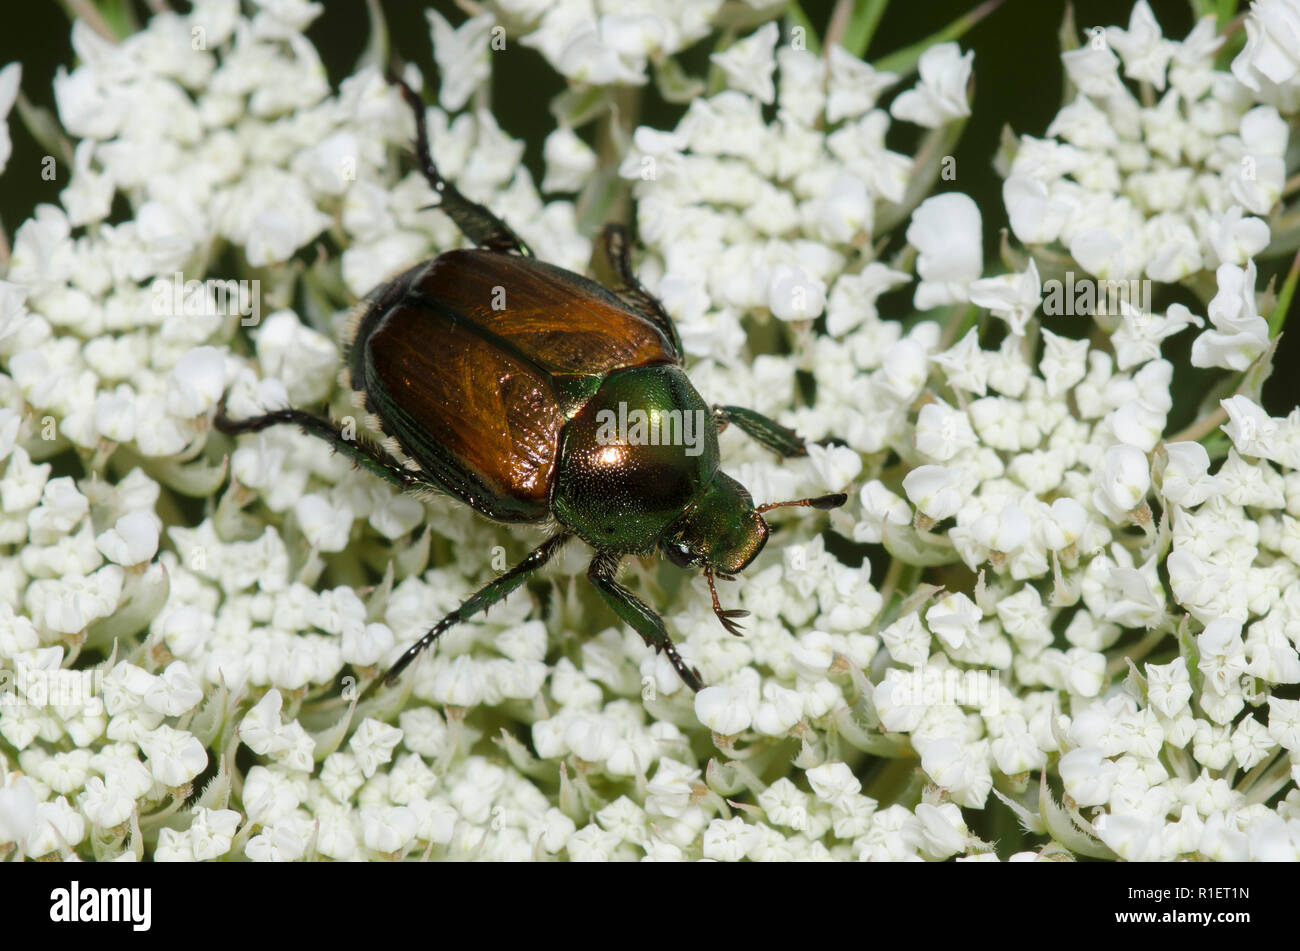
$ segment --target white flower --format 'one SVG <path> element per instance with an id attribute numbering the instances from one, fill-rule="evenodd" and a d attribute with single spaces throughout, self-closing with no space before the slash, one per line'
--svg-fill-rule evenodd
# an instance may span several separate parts
<path id="1" fill-rule="evenodd" d="M 6 120 L 18 94 L 21 77 L 21 64 L 16 62 L 6 65 L 0 72 L 0 173 L 4 172 L 12 150 L 12 145 Z"/>
<path id="2" fill-rule="evenodd" d="M 1287 750 L 1293 752 L 1300 749 L 1300 701 L 1271 697 L 1268 700 L 1268 732 L 1275 742 Z"/>
<path id="3" fill-rule="evenodd" d="M 405 806 L 363 806 L 360 811 L 363 840 L 365 847 L 375 852 L 390 854 L 399 853 L 414 840 L 417 832 L 417 819 L 413 810 Z"/>
<path id="4" fill-rule="evenodd" d="M 959 648 L 975 635 L 976 629 L 982 617 L 979 607 L 964 594 L 958 592 L 946 596 L 926 611 L 925 618 L 927 624 L 937 637 L 951 648 Z"/>
<path id="5" fill-rule="evenodd" d="M 334 506 L 323 494 L 311 493 L 301 497 L 293 508 L 303 534 L 310 544 L 322 551 L 333 552 L 343 551 L 347 544 L 353 522 L 353 512 L 345 505 Z"/>
<path id="6" fill-rule="evenodd" d="M 569 128 L 560 127 L 547 136 L 543 148 L 546 171 L 541 187 L 544 192 L 556 192 L 579 191 L 585 185 L 596 166 L 597 157 L 594 151 Z"/>
<path id="7" fill-rule="evenodd" d="M 969 288 L 969 300 L 975 305 L 989 309 L 992 314 L 1006 320 L 1014 336 L 1023 336 L 1027 322 L 1034 314 L 1042 302 L 1041 283 L 1036 265 L 1031 257 L 1026 272 L 973 281 Z"/>
<path id="8" fill-rule="evenodd" d="M 138 565 L 152 560 L 157 551 L 161 521 L 152 511 L 138 511 L 130 512 L 118 519 L 113 528 L 96 536 L 96 547 L 111 561 L 124 566 Z"/>
<path id="9" fill-rule="evenodd" d="M 1082 46 L 1062 53 L 1061 58 L 1071 82 L 1082 92 L 1098 100 L 1104 101 L 1118 94 L 1124 94 L 1124 89 L 1117 73 L 1119 62 L 1114 53 L 1104 41 L 1104 34 L 1100 38 L 1095 31 L 1092 38 Z M 1097 42 L 1099 38 L 1104 42 Z"/>
<path id="10" fill-rule="evenodd" d="M 317 402 L 327 396 L 330 377 L 338 364 L 338 348 L 329 338 L 304 326 L 292 310 L 278 310 L 265 318 L 257 333 L 256 350 L 263 372 L 282 381 L 290 401 L 295 405 Z"/>
<path id="11" fill-rule="evenodd" d="M 906 273 L 892 269 L 876 260 L 867 264 L 860 273 L 841 275 L 832 287 L 826 310 L 828 333 L 834 336 L 844 335 L 866 322 L 877 321 L 876 299 L 883 293 L 911 280 Z"/>
<path id="12" fill-rule="evenodd" d="M 289 814 L 281 817 L 275 822 L 266 826 L 263 832 L 249 839 L 245 846 L 245 854 L 250 861 L 267 862 L 287 862 L 298 861 L 304 856 L 314 829 L 313 823 L 305 816 L 300 814 Z"/>
<path id="13" fill-rule="evenodd" d="M 864 227 L 869 226 L 872 209 L 872 199 L 865 182 L 854 175 L 840 175 L 833 180 L 819 206 L 817 229 L 818 236 L 827 242 L 844 243 L 851 241 Z"/>
<path id="14" fill-rule="evenodd" d="M 63 795 L 54 800 L 36 803 L 35 816 L 22 843 L 22 849 L 29 857 L 38 858 L 68 848 L 75 848 L 86 835 L 86 821 L 68 803 Z"/>
<path id="15" fill-rule="evenodd" d="M 896 82 L 898 78 L 895 74 L 876 70 L 868 63 L 853 56 L 837 44 L 830 46 L 828 52 L 830 77 L 826 108 L 827 121 L 833 123 L 846 118 L 853 118 L 861 115 L 874 107 L 880 93 Z"/>
<path id="16" fill-rule="evenodd" d="M 94 825 L 103 829 L 110 829 L 120 825 L 129 819 L 136 807 L 136 800 L 120 790 L 110 789 L 100 777 L 92 777 L 86 784 L 80 800 L 81 809 Z"/>
<path id="17" fill-rule="evenodd" d="M 186 785 L 208 765 L 208 755 L 202 743 L 193 734 L 164 725 L 160 725 L 141 740 L 140 744 L 154 778 L 165 786 L 176 788 Z"/>
<path id="18" fill-rule="evenodd" d="M 957 43 L 944 43 L 934 45 L 921 54 L 918 63 L 920 81 L 915 88 L 900 93 L 891 105 L 890 112 L 895 118 L 907 120 L 926 127 L 936 128 L 947 122 L 970 115 L 970 106 L 967 97 L 967 86 L 971 73 L 974 53 L 970 50 L 963 55 Z"/>
<path id="19" fill-rule="evenodd" d="M 801 268 L 779 265 L 772 270 L 767 289 L 768 305 L 773 315 L 781 320 L 790 321 L 813 320 L 825 310 L 826 297 L 824 284 L 811 276 Z"/>
<path id="20" fill-rule="evenodd" d="M 389 726 L 371 718 L 365 718 L 353 734 L 348 745 L 357 758 L 358 763 L 364 776 L 369 777 L 373 775 L 379 766 L 391 760 L 393 750 L 402 737 L 402 730 Z"/>
<path id="21" fill-rule="evenodd" d="M 1069 751 L 1061 757 L 1059 769 L 1066 791 L 1080 806 L 1102 805 L 1108 801 L 1117 773 L 1115 763 L 1102 757 L 1099 749 L 1087 747 Z"/>
<path id="22" fill-rule="evenodd" d="M 1125 861 L 1155 861 L 1166 857 L 1160 853 L 1160 836 L 1161 826 L 1159 822 L 1135 815 L 1105 813 L 1097 818 L 1094 825 L 1098 838 Z"/>
<path id="23" fill-rule="evenodd" d="M 960 507 L 963 499 L 959 486 L 959 473 L 955 470 L 935 465 L 923 465 L 912 470 L 903 480 L 903 490 L 920 512 L 935 520 L 942 520 L 956 513 Z"/>
<path id="24" fill-rule="evenodd" d="M 1239 680 L 1246 670 L 1247 662 L 1241 638 L 1242 623 L 1239 619 L 1225 618 L 1211 622 L 1196 639 L 1200 655 L 1198 667 L 1205 676 L 1207 684 L 1220 696 L 1225 696 L 1238 689 Z"/>
<path id="25" fill-rule="evenodd" d="M 799 722 L 804 712 L 802 696 L 796 691 L 788 689 L 774 682 L 768 682 L 763 685 L 762 698 L 754 714 L 754 729 L 767 736 L 784 736 Z"/>
<path id="26" fill-rule="evenodd" d="M 1125 65 L 1125 76 L 1150 83 L 1156 90 L 1164 90 L 1166 78 L 1165 71 L 1173 51 L 1173 45 L 1163 38 L 1160 28 L 1146 0 L 1138 0 L 1131 13 L 1127 31 L 1117 27 L 1109 27 L 1106 31 L 1106 38 L 1119 54 Z"/>
<path id="27" fill-rule="evenodd" d="M 737 692 L 725 686 L 711 686 L 705 688 L 696 694 L 694 703 L 697 718 L 714 732 L 726 736 L 738 734 L 748 729 L 752 722 L 752 715 L 742 696 Z"/>
<path id="28" fill-rule="evenodd" d="M 567 721 L 564 733 L 565 746 L 580 760 L 593 763 L 601 763 L 609 759 L 616 749 L 619 738 L 618 726 L 611 718 L 597 715 L 592 716 L 576 715 Z"/>
<path id="29" fill-rule="evenodd" d="M 37 814 L 36 787 L 32 780 L 24 776 L 15 776 L 11 775 L 8 785 L 0 787 L 0 843 L 6 844 L 20 841 L 31 833 L 36 822 Z"/>
<path id="30" fill-rule="evenodd" d="M 925 199 L 914 211 L 906 235 L 908 242 L 918 250 L 916 269 L 921 281 L 916 290 L 914 304 L 920 310 L 968 300 L 970 284 L 981 274 L 983 253 L 980 212 L 972 199 L 962 193 L 949 193 Z"/>
<path id="31" fill-rule="evenodd" d="M 1276 422 L 1260 407 L 1246 396 L 1238 395 L 1220 401 L 1221 406 L 1227 413 L 1230 420 L 1221 427 L 1229 437 L 1237 451 L 1245 455 L 1269 458 L 1276 454 L 1279 430 Z"/>
<path id="32" fill-rule="evenodd" d="M 769 22 L 747 37 L 734 43 L 723 52 L 711 54 L 710 60 L 723 70 L 730 87 L 752 95 L 764 104 L 772 104 L 775 98 L 775 91 L 772 77 L 775 69 L 774 51 L 780 33 L 776 22 Z"/>
<path id="33" fill-rule="evenodd" d="M 1203 332 L 1194 342 L 1191 359 L 1193 365 L 1200 367 L 1221 367 L 1241 372 L 1268 346 L 1268 321 L 1258 314 L 1255 293 L 1256 269 L 1252 260 L 1244 269 L 1230 264 L 1221 265 L 1216 272 L 1218 292 L 1208 306 L 1207 314 L 1213 327 Z"/>
<path id="34" fill-rule="evenodd" d="M 198 347 L 188 352 L 180 359 L 167 378 L 169 412 L 180 418 L 191 418 L 203 415 L 214 409 L 225 388 L 226 380 L 224 356 L 218 349 L 211 347 Z"/>
<path id="35" fill-rule="evenodd" d="M 851 448 L 838 446 L 820 446 L 813 444 L 807 447 L 809 460 L 822 484 L 828 487 L 837 488 L 850 486 L 857 478 L 862 468 L 861 455 Z"/>
<path id="36" fill-rule="evenodd" d="M 1145 452 L 1130 445 L 1116 445 L 1107 450 L 1102 461 L 1101 478 L 1093 494 L 1093 504 L 1114 522 L 1124 521 L 1127 515 L 1141 504 L 1150 485 L 1150 467 Z"/>
<path id="37" fill-rule="evenodd" d="M 443 108 L 451 112 L 459 110 L 491 75 L 490 57 L 492 48 L 492 33 L 495 23 L 494 17 L 487 13 L 471 18 L 455 29 L 437 10 L 429 9 L 426 14 L 432 33 L 434 53 L 440 79 L 439 100 Z"/>
<path id="38" fill-rule="evenodd" d="M 1211 483 L 1208 477 L 1210 461 L 1207 451 L 1199 442 L 1171 442 L 1164 445 L 1167 460 L 1162 475 L 1161 493 L 1169 502 L 1186 507 L 1195 507 L 1207 498 L 1211 490 Z"/>
<path id="39" fill-rule="evenodd" d="M 966 413 L 955 410 L 939 399 L 923 406 L 917 420 L 915 443 L 917 451 L 938 462 L 946 462 L 961 452 L 975 447 L 977 440 Z M 868 503 L 864 496 L 864 507 Z"/>
<path id="40" fill-rule="evenodd" d="M 920 827 L 921 847 L 934 858 L 946 858 L 965 848 L 966 840 L 969 834 L 958 805 L 952 802 L 936 806 L 921 802 L 916 808 L 915 815 Z"/>
<path id="41" fill-rule="evenodd" d="M 624 55 L 603 41 L 599 30 L 608 18 L 598 21 L 580 6 L 557 5 L 551 8 L 543 18 L 537 30 L 521 38 L 523 44 L 537 48 L 560 73 L 575 81 L 592 85 L 604 85 L 612 83 L 640 84 L 645 82 L 645 60 L 643 56 Z"/>
<path id="42" fill-rule="evenodd" d="M 1002 192 L 1013 232 L 1025 244 L 1048 244 L 1059 236 L 1071 210 L 1070 205 L 1050 193 L 1047 184 L 1036 177 L 1014 172 L 1004 180 Z"/>
<path id="43" fill-rule="evenodd" d="M 284 746 L 285 740 L 280 715 L 282 700 L 280 692 L 273 688 L 246 714 L 239 727 L 239 737 L 252 751 L 263 755 L 271 753 Z"/>
<path id="44" fill-rule="evenodd" d="M 193 823 L 189 831 L 189 840 L 195 859 L 206 860 L 225 855 L 232 847 L 233 839 L 240 822 L 240 814 L 232 809 L 215 810 L 201 807 L 196 809 Z"/>
<path id="45" fill-rule="evenodd" d="M 1207 253 L 1207 265 L 1216 267 L 1220 264 L 1228 264 L 1242 267 L 1267 247 L 1270 237 L 1269 227 L 1262 219 L 1255 217 L 1244 217 L 1241 205 L 1235 204 L 1217 216 L 1213 216 L 1197 208 L 1198 227 L 1204 237 Z"/>
<path id="46" fill-rule="evenodd" d="M 1292 0 L 1258 0 L 1252 3 L 1244 22 L 1247 40 L 1245 47 L 1231 63 L 1232 73 L 1240 82 L 1254 90 L 1261 89 L 1261 78 L 1278 85 L 1292 81 L 1300 71 L 1300 55 L 1296 41 L 1300 38 L 1300 13 Z"/>
<path id="47" fill-rule="evenodd" d="M 433 695 L 439 702 L 456 706 L 470 707 L 482 701 L 486 684 L 483 667 L 471 655 L 465 654 L 455 658 L 448 663 L 440 665 L 434 678 Z"/>
<path id="48" fill-rule="evenodd" d="M 1031 527 L 1029 520 L 1020 507 L 1013 503 L 1008 503 L 996 514 L 991 512 L 981 516 L 971 526 L 971 533 L 980 544 L 992 551 L 1004 553 L 1015 552 L 1029 539 Z"/>

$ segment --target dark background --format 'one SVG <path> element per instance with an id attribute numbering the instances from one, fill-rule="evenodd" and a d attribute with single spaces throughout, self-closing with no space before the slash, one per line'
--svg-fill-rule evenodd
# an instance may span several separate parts
<path id="1" fill-rule="evenodd" d="M 1063 102 L 1058 35 L 1067 0 L 1008 0 L 960 40 L 962 48 L 975 50 L 973 113 L 955 153 L 957 179 L 938 185 L 970 194 L 983 213 L 988 274 L 1005 270 L 997 259 L 1001 230 L 1008 225 L 1001 199 L 1001 179 L 991 165 L 1005 124 L 1017 132 L 1041 136 Z M 505 132 L 528 143 L 524 159 L 536 181 L 542 180 L 542 140 L 555 125 L 547 104 L 564 84 L 536 51 L 511 40 L 506 50 L 493 55 L 493 111 Z M 69 39 L 69 20 L 57 0 L 7 5 L 0 37 L 0 65 L 16 60 L 23 62 L 22 92 L 36 105 L 53 108 L 52 82 L 57 66 L 75 66 Z M 39 202 L 56 202 L 64 181 L 43 181 L 38 171 L 45 151 L 31 138 L 15 110 L 8 119 L 14 149 L 6 173 L 0 180 L 0 218 L 9 236 Z M 308 30 L 334 85 L 350 74 L 368 39 L 369 25 L 363 0 L 329 0 L 323 13 Z M 914 43 L 979 5 L 979 0 L 897 0 L 889 5 L 866 54 L 874 60 Z M 424 11 L 432 6 L 457 25 L 467 17 L 452 0 L 381 0 L 394 51 L 433 79 L 431 38 Z M 1300 334 L 1285 335 L 1275 361 L 1278 371 L 1265 389 L 1265 403 L 1273 415 L 1286 414 L 1300 399 L 1300 389 L 1287 372 L 1300 356 Z M 1127 25 L 1133 0 L 1080 0 L 1073 9 L 1077 26 Z M 1149 0 L 1166 36 L 1181 39 L 1195 24 L 1187 0 Z M 648 85 L 640 122 L 663 129 L 674 127 L 683 108 L 663 102 Z M 1170 420 L 1171 432 L 1196 414 L 1196 396 L 1214 375 L 1192 373 L 1187 399 L 1179 399 Z M 704 75 L 711 47 L 705 41 L 679 55 L 690 74 Z M 823 36 L 834 0 L 806 0 L 802 8 Z M 909 154 L 920 134 L 901 121 L 891 130 L 888 146 Z M 1290 258 L 1261 261 L 1257 289 L 1262 291 L 1275 274 L 1280 287 Z M 1183 369 L 1194 334 L 1186 332 L 1165 345 L 1165 355 Z M 148 13 L 144 0 L 122 0 L 134 4 L 142 21 Z M 908 310 L 909 289 L 897 302 Z M 1204 311 L 1194 300 L 1186 300 L 1196 314 Z M 187 9 L 184 0 L 172 0 L 177 9 Z M 594 125 L 579 131 L 590 138 Z M 1157 311 L 1169 302 L 1156 299 Z"/>

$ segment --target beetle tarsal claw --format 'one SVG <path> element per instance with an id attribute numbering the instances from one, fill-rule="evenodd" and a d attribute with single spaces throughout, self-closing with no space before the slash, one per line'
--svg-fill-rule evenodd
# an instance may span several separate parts
<path id="1" fill-rule="evenodd" d="M 737 624 L 735 619 L 749 616 L 750 612 L 742 609 L 723 610 L 718 598 L 714 581 L 714 572 L 707 569 L 704 573 L 710 589 L 714 612 L 725 629 L 734 636 L 743 636 L 743 631 L 741 625 Z M 721 574 L 724 578 L 729 577 Z"/>
<path id="2" fill-rule="evenodd" d="M 739 637 L 743 636 L 743 630 L 742 626 L 736 623 L 734 619 L 748 616 L 750 612 L 746 610 L 727 610 L 717 614 L 720 621 L 726 630 L 734 636 Z"/>

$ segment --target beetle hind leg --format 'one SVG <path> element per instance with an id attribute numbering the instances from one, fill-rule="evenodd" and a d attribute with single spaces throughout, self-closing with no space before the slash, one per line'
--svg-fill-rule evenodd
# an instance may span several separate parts
<path id="1" fill-rule="evenodd" d="M 559 548 L 573 536 L 563 532 L 555 535 L 545 541 L 511 569 L 474 593 L 457 608 L 441 620 L 407 650 L 389 669 L 368 688 L 367 694 L 379 684 L 391 685 L 400 675 L 409 666 L 449 628 L 489 608 L 515 590 L 535 571 L 545 565 Z"/>
<path id="2" fill-rule="evenodd" d="M 683 349 L 675 326 L 659 301 L 642 286 L 633 271 L 630 261 L 630 243 L 627 231 L 622 225 L 613 223 L 603 226 L 597 246 L 602 254 L 594 260 L 598 278 L 614 286 L 610 288 L 626 306 L 652 323 L 659 329 L 670 345 L 678 362 L 683 360 Z"/>
<path id="3" fill-rule="evenodd" d="M 641 636 L 645 643 L 657 652 L 663 652 L 682 680 L 691 690 L 697 692 L 703 688 L 702 678 L 698 670 L 687 665 L 669 635 L 662 618 L 614 579 L 619 558 L 611 554 L 598 554 L 589 565 L 588 578 L 615 613 Z"/>
<path id="4" fill-rule="evenodd" d="M 439 208 L 449 215 L 462 233 L 476 245 L 487 250 L 532 257 L 531 249 L 504 222 L 485 207 L 468 199 L 439 172 L 431 156 L 425 114 L 425 105 L 417 93 L 404 81 L 390 71 L 388 78 L 399 90 L 414 114 L 416 127 L 416 153 L 423 174 L 440 199 Z"/>
<path id="5" fill-rule="evenodd" d="M 366 440 L 345 435 L 341 427 L 327 418 L 296 409 L 284 409 L 237 421 L 229 419 L 226 415 L 225 396 L 222 397 L 214 422 L 215 428 L 228 435 L 259 432 L 274 425 L 285 424 L 296 425 L 306 433 L 328 441 L 337 450 L 350 458 L 361 467 L 385 479 L 402 490 L 428 484 L 420 475 L 409 470 L 388 453 Z"/>

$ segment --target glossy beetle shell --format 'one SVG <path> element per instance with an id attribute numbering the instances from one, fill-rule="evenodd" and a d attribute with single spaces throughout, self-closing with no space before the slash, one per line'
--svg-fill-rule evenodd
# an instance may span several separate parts
<path id="1" fill-rule="evenodd" d="M 451 251 L 415 267 L 372 292 L 355 310 L 345 380 L 389 437 L 388 450 L 408 460 L 435 483 L 492 519 L 505 522 L 541 522 L 548 517 L 566 423 L 582 410 L 612 372 L 631 367 L 678 364 L 670 343 L 650 320 L 627 309 L 615 295 L 589 279 L 534 259 L 481 250 Z"/>

